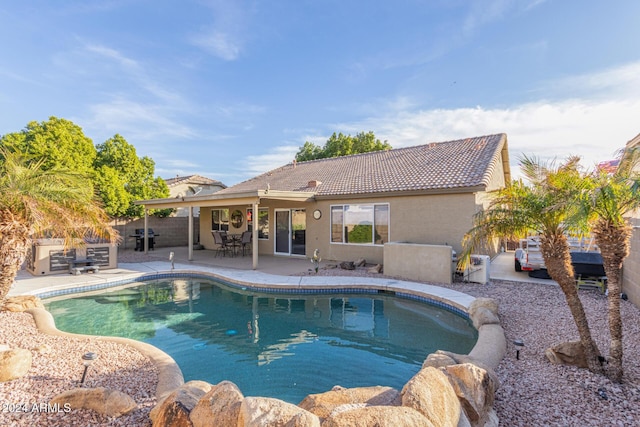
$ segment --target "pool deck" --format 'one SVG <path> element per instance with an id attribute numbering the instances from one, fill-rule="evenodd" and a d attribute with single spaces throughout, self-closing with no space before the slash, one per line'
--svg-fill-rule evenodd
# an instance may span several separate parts
<path id="1" fill-rule="evenodd" d="M 306 289 L 322 290 L 361 289 L 376 289 L 388 292 L 403 293 L 419 297 L 431 297 L 465 311 L 474 298 L 461 292 L 437 286 L 385 277 L 376 278 L 353 276 L 317 276 L 307 273 L 311 265 L 306 258 L 273 257 L 261 256 L 258 270 L 251 270 L 250 257 L 222 258 L 214 258 L 210 251 L 194 251 L 193 261 L 188 261 L 186 256 L 187 248 L 159 248 L 150 254 L 156 260 L 130 263 L 120 262 L 115 269 L 102 270 L 98 273 L 86 273 L 75 275 L 65 273 L 45 276 L 34 276 L 24 270 L 20 271 L 13 286 L 9 292 L 8 296 L 23 295 L 49 296 L 107 287 L 111 285 L 135 280 L 140 277 L 171 273 L 189 273 L 206 275 L 243 286 L 252 287 L 300 291 Z M 556 284 L 549 280 L 531 278 L 525 273 L 516 273 L 513 268 L 513 253 L 503 253 L 491 261 L 491 278 L 495 279 Z M 168 261 L 170 251 L 174 253 L 174 266 Z"/>

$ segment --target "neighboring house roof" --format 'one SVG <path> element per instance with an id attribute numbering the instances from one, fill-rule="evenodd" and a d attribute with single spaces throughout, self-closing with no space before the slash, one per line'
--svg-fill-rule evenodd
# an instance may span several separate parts
<path id="1" fill-rule="evenodd" d="M 184 176 L 178 176 L 174 178 L 165 179 L 165 182 L 169 188 L 170 187 L 182 184 L 209 185 L 217 185 L 226 188 L 226 186 L 222 182 L 205 177 L 195 174 L 194 175 Z"/>
<path id="2" fill-rule="evenodd" d="M 291 163 L 220 191 L 218 195 L 268 189 L 282 191 L 312 192 L 319 196 L 362 195 L 393 192 L 402 192 L 461 191 L 467 189 L 485 188 L 490 184 L 492 174 L 498 162 L 503 163 L 506 182 L 510 180 L 507 146 L 507 138 L 504 133 L 445 142 L 424 144 L 417 146 L 295 163 Z"/>
<path id="3" fill-rule="evenodd" d="M 627 142 L 626 147 L 627 148 L 629 149 L 634 147 L 638 145 L 640 142 L 640 134 L 634 137 L 634 138 Z"/>
<path id="4" fill-rule="evenodd" d="M 601 162 L 597 164 L 597 170 L 602 171 L 606 173 L 612 174 L 616 171 L 620 161 L 619 159 L 613 159 L 615 160 L 610 160 Z"/>

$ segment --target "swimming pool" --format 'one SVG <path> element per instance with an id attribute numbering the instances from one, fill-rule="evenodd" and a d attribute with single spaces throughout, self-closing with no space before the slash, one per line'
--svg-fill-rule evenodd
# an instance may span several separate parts
<path id="1" fill-rule="evenodd" d="M 328 391 L 335 385 L 350 387 L 382 385 L 400 388 L 418 371 L 427 355 L 439 349 L 466 354 L 476 343 L 477 333 L 468 319 L 450 311 L 413 300 L 381 294 L 352 293 L 348 294 L 274 294 L 233 287 L 209 279 L 180 277 L 152 280 L 100 291 L 44 300 L 60 330 L 76 333 L 127 337 L 152 344 L 172 356 L 183 371 L 185 381 L 197 379 L 215 384 L 223 380 L 233 381 L 245 395 L 274 397 L 296 404 L 308 394 Z"/>

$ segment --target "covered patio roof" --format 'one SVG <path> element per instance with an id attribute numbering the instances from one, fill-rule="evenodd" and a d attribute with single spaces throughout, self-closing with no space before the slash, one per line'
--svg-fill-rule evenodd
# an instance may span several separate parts
<path id="1" fill-rule="evenodd" d="M 305 202 L 314 200 L 316 193 L 312 192 L 288 191 L 265 189 L 267 190 L 257 190 L 234 192 L 216 193 L 199 196 L 187 196 L 179 198 L 152 199 L 146 200 L 136 201 L 135 204 L 144 206 L 151 209 L 162 209 L 182 207 L 212 207 L 232 205 L 251 204 L 260 204 L 261 200 L 266 199 Z"/>

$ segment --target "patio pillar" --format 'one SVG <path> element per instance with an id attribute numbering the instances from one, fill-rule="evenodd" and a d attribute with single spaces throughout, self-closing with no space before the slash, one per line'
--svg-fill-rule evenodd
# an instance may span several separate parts
<path id="1" fill-rule="evenodd" d="M 256 270 L 258 266 L 258 217 L 259 219 L 258 210 L 258 203 L 253 203 L 252 212 L 253 212 L 252 231 L 252 258 L 253 264 L 252 266 L 253 270 Z"/>
<path id="2" fill-rule="evenodd" d="M 145 205 L 144 212 L 144 228 L 143 237 L 144 253 L 148 255 L 148 242 L 148 210 Z"/>
<path id="3" fill-rule="evenodd" d="M 192 262 L 193 256 L 193 207 L 189 205 L 188 212 L 188 234 L 189 232 L 188 239 L 188 260 Z"/>

